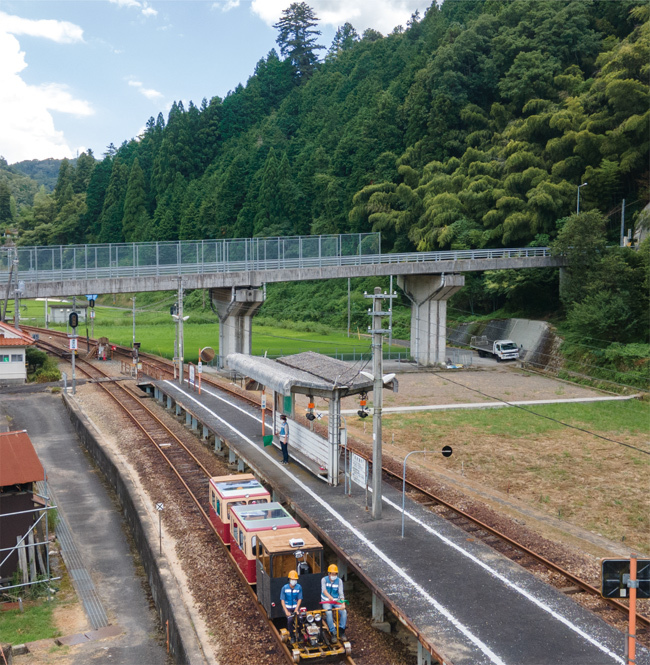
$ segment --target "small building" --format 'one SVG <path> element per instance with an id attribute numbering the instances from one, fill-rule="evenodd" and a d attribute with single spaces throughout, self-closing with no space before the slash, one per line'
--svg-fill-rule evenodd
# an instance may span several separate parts
<path id="1" fill-rule="evenodd" d="M 26 348 L 35 344 L 34 339 L 28 334 L 4 322 L 0 322 L 0 384 L 15 383 L 24 383 L 27 377 L 26 364 Z"/>
<path id="2" fill-rule="evenodd" d="M 87 300 L 79 300 L 74 307 L 69 303 L 61 303 L 49 306 L 49 323 L 58 324 L 63 324 L 67 323 L 69 316 L 73 311 L 77 312 L 80 322 L 86 322 L 87 318 L 87 311 L 89 306 Z"/>
<path id="3" fill-rule="evenodd" d="M 44 470 L 26 430 L 3 433 L 0 433 L 0 548 L 0 582 L 6 582 L 10 580 L 19 567 L 19 556 L 16 542 L 28 534 L 37 520 L 39 513 L 36 509 L 43 507 L 43 502 L 36 497 L 35 483 L 44 479 Z"/>

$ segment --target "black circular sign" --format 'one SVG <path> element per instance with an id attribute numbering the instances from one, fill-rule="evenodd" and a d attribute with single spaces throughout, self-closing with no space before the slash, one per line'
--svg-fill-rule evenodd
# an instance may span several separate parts
<path id="1" fill-rule="evenodd" d="M 450 457 L 452 454 L 452 449 L 449 445 L 445 445 L 442 449 L 442 455 L 445 457 Z"/>

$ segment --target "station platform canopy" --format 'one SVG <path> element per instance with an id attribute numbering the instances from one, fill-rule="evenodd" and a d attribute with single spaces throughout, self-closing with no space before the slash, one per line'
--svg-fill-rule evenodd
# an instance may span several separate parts
<path id="1" fill-rule="evenodd" d="M 339 397 L 371 392 L 373 388 L 373 381 L 367 376 L 361 373 L 359 363 L 352 365 L 340 360 L 311 351 L 282 357 L 275 360 L 238 353 L 227 355 L 227 366 L 260 386 L 250 384 L 247 389 L 258 390 L 263 386 L 281 395 L 302 394 L 326 397 L 331 397 L 335 394 Z"/>

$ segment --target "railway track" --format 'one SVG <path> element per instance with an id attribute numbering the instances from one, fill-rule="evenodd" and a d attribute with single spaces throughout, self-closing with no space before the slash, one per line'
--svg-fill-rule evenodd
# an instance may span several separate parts
<path id="1" fill-rule="evenodd" d="M 462 529 L 473 539 L 480 540 L 532 572 L 548 571 L 546 577 L 550 578 L 550 583 L 564 593 L 572 595 L 579 602 L 588 597 L 590 602 L 585 603 L 589 609 L 611 623 L 613 618 L 611 612 L 615 610 L 620 621 L 627 620 L 629 613 L 627 605 L 615 599 L 603 599 L 599 590 L 574 574 L 458 507 L 453 505 L 427 488 L 406 478 L 411 497 Z M 147 353 L 140 354 L 145 369 L 157 378 L 173 378 L 174 368 L 171 362 Z M 643 614 L 637 613 L 637 622 L 640 642 L 650 646 L 650 618 Z M 203 375 L 203 382 L 257 406 L 260 404 L 254 399 L 208 378 Z M 401 486 L 402 481 L 401 468 L 396 470 L 386 463 L 383 470 L 387 482 Z M 364 450 L 349 442 L 349 449 L 371 462 Z M 122 355 L 130 357 L 132 349 L 118 346 L 117 349 Z M 58 337 L 67 339 L 67 335 L 58 331 L 47 331 Z M 36 332 L 46 332 L 40 329 L 32 329 Z"/>
<path id="2" fill-rule="evenodd" d="M 212 474 L 187 447 L 158 417 L 143 401 L 146 396 L 137 394 L 85 359 L 76 357 L 76 368 L 99 386 L 122 410 L 175 475 L 191 503 L 188 508 L 200 517 L 230 559 L 231 564 L 250 595 L 260 615 L 269 627 L 288 663 L 294 662 L 291 652 L 283 641 L 273 622 L 269 620 L 258 601 L 255 592 L 244 576 L 231 554 L 229 549 L 224 545 L 203 506 L 207 502 L 209 480 Z M 39 339 L 38 345 L 47 351 L 67 360 L 66 349 L 50 341 Z M 356 665 L 350 656 L 341 657 L 341 661 L 347 665 Z M 67 334 L 51 336 L 59 341 L 67 340 Z M 158 362 L 154 364 L 162 370 L 169 371 L 165 363 Z M 218 383 L 211 382 L 216 388 L 222 388 Z"/>

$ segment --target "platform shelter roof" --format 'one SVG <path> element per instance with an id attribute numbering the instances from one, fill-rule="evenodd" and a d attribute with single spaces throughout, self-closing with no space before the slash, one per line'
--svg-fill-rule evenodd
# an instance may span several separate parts
<path id="1" fill-rule="evenodd" d="M 359 373 L 359 366 L 352 366 L 346 362 L 313 352 L 306 352 L 288 356 L 274 360 L 242 354 L 229 354 L 226 360 L 228 366 L 241 374 L 274 391 L 287 396 L 295 393 L 330 396 L 336 390 L 342 396 L 372 391 L 373 383 L 369 378 Z"/>
<path id="2" fill-rule="evenodd" d="M 0 466 L 0 487 L 6 487 L 39 481 L 44 479 L 44 470 L 26 430 L 0 433 L 0 458 L 2 462 Z"/>

